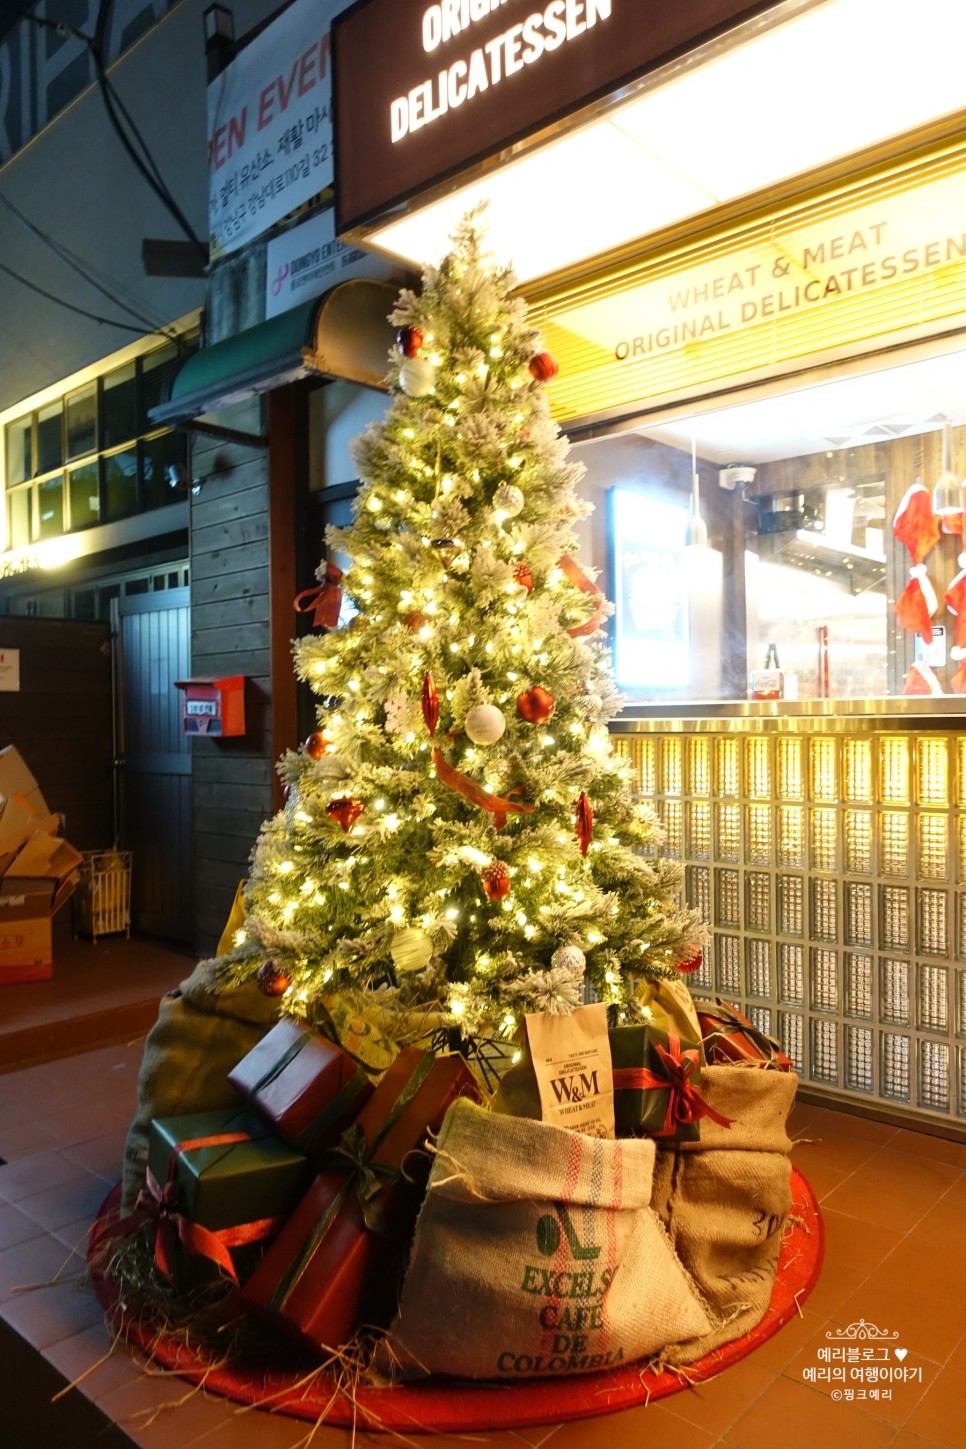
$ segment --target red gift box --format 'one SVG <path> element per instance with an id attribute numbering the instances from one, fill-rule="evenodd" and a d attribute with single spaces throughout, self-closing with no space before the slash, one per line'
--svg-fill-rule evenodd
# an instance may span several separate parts
<path id="1" fill-rule="evenodd" d="M 729 1003 L 717 997 L 712 1001 L 696 1001 L 695 1005 L 703 1039 L 703 1045 L 707 1062 L 712 1065 L 746 1064 L 786 1071 L 793 1071 L 793 1065 L 777 1041 L 759 1030 L 745 1016 Z"/>
<path id="2" fill-rule="evenodd" d="M 357 1115 L 374 1090 L 364 1070 L 334 1042 L 291 1019 L 283 1017 L 228 1074 L 228 1080 L 274 1125 L 280 1136 L 306 1155 L 316 1157 L 335 1145 L 343 1130 Z"/>
<path id="3" fill-rule="evenodd" d="M 447 1108 L 460 1095 L 480 1100 L 480 1088 L 461 1056 L 434 1057 L 415 1048 L 405 1048 L 395 1060 L 305 1196 L 241 1291 L 242 1302 L 261 1316 L 270 1319 L 313 1349 L 332 1350 L 348 1341 L 362 1319 L 375 1286 L 384 1284 L 392 1260 L 400 1258 L 412 1238 L 429 1168 L 429 1156 L 417 1153 L 428 1133 L 438 1132 Z"/>

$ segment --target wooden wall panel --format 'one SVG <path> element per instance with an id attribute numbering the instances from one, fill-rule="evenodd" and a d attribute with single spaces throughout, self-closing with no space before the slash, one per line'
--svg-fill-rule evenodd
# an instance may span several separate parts
<path id="1" fill-rule="evenodd" d="M 261 823 L 270 814 L 273 766 L 270 754 L 271 712 L 269 632 L 268 457 L 265 450 L 199 437 L 193 445 L 192 474 L 205 480 L 191 504 L 191 671 L 194 676 L 245 675 L 246 733 L 240 737 L 192 740 L 192 849 L 195 889 L 195 948 L 200 956 L 212 953 L 226 921 L 237 882 L 248 874 L 249 860 Z"/>

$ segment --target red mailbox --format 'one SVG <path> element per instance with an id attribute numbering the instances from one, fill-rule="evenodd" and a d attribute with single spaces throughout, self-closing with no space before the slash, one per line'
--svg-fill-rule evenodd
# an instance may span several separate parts
<path id="1" fill-rule="evenodd" d="M 182 691 L 182 729 L 184 734 L 214 737 L 240 736 L 245 733 L 244 704 L 244 675 L 219 678 L 201 677 L 175 682 L 175 686 Z"/>

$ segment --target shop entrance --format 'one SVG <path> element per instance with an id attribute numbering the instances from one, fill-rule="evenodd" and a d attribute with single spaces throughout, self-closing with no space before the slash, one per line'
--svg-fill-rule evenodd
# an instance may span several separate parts
<path id="1" fill-rule="evenodd" d="M 189 589 L 181 588 L 116 599 L 114 607 L 116 729 L 115 790 L 118 835 L 125 848 L 132 850 L 132 926 L 138 933 L 187 944 L 192 939 L 191 847 L 191 743 L 181 732 L 180 699 L 173 681 L 189 675 Z"/>

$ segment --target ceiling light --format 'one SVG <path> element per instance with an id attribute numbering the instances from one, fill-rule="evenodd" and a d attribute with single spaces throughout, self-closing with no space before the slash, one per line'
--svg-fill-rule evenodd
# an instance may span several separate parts
<path id="1" fill-rule="evenodd" d="M 966 7 L 961 0 L 918 0 L 914 26 L 872 22 L 868 0 L 826 0 L 741 40 L 758 21 L 737 32 L 728 50 L 676 63 L 677 74 L 649 78 L 632 98 L 499 168 L 494 168 L 425 206 L 414 200 L 406 214 L 367 232 L 365 239 L 417 266 L 440 259 L 455 223 L 482 200 L 488 200 L 488 236 L 496 256 L 512 263 L 521 282 L 544 276 L 606 253 L 735 198 L 750 194 L 963 110 L 961 57 L 966 46 Z"/>

